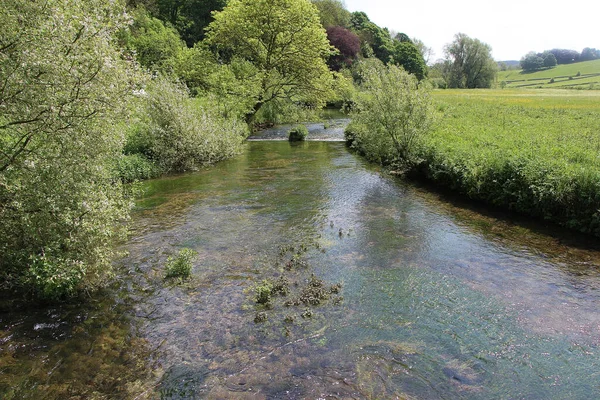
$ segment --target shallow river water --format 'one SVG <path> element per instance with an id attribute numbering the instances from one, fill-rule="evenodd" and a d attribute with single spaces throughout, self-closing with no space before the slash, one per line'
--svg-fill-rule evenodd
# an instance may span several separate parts
<path id="1" fill-rule="evenodd" d="M 318 141 L 293 144 L 283 141 L 249 141 L 242 155 L 204 171 L 145 182 L 145 196 L 139 200 L 118 281 L 104 296 L 83 306 L 72 305 L 38 310 L 2 310 L 0 332 L 0 398 L 118 398 L 379 399 L 587 399 L 600 397 L 600 253 L 577 237 L 544 235 L 542 226 L 512 222 L 442 199 L 438 194 L 387 175 L 348 151 L 343 143 Z M 181 283 L 163 280 L 165 261 L 184 247 L 197 251 L 191 280 Z M 327 286 L 341 283 L 341 290 L 317 305 L 285 304 L 312 281 L 323 280 Z M 283 277 L 290 281 L 290 294 L 273 298 L 271 308 L 254 302 L 254 288 L 262 282 Z M 254 322 L 258 313 L 267 320 Z"/>

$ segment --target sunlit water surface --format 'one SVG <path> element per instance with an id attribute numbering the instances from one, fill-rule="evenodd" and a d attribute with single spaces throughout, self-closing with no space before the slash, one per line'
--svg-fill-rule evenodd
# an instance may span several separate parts
<path id="1" fill-rule="evenodd" d="M 348 151 L 342 143 L 266 141 L 249 143 L 241 156 L 200 172 L 145 182 L 145 196 L 138 203 L 122 274 L 109 299 L 92 306 L 43 310 L 36 314 L 3 313 L 0 335 L 0 394 L 35 398 L 42 388 L 63 394 L 70 385 L 80 394 L 165 399 L 212 398 L 285 399 L 289 398 L 540 399 L 587 399 L 600 397 L 600 253 L 581 244 L 569 246 L 533 230 L 463 208 L 379 171 Z M 286 276 L 301 287 L 313 274 L 330 284 L 342 283 L 342 303 L 327 302 L 312 308 L 312 318 L 302 318 L 305 306 L 283 306 L 285 298 L 275 298 L 271 310 L 255 304 L 253 288 L 263 280 Z M 191 280 L 180 284 L 163 280 L 165 261 L 184 247 L 198 251 Z M 284 246 L 308 243 L 304 267 L 286 271 Z M 114 351 L 95 356 L 94 343 L 104 343 L 110 326 Z M 123 375 L 123 382 L 107 383 L 96 375 L 103 370 Z M 254 322 L 257 311 L 267 314 L 266 322 Z M 88 383 L 73 384 L 85 378 L 76 371 L 87 371 Z"/>

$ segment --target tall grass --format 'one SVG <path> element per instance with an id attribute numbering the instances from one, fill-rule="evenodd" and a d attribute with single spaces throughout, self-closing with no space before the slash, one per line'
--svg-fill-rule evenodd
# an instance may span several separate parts
<path id="1" fill-rule="evenodd" d="M 600 236 L 600 93 L 551 91 L 506 91 L 447 91 L 434 93 L 438 108 L 445 115 L 437 127 L 427 138 L 419 153 L 423 161 L 419 172 L 432 181 L 460 192 L 474 199 L 519 212 L 556 222 L 570 228 Z"/>

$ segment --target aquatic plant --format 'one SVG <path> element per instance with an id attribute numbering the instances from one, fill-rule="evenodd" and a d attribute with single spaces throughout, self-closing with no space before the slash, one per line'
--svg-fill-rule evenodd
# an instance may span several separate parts
<path id="1" fill-rule="evenodd" d="M 273 284 L 268 280 L 264 280 L 254 288 L 255 296 L 255 302 L 259 304 L 266 304 L 270 303 L 273 289 Z"/>
<path id="2" fill-rule="evenodd" d="M 306 138 L 308 134 L 308 130 L 306 126 L 301 124 L 300 124 L 290 130 L 289 133 L 288 137 L 290 142 L 299 141 L 304 141 Z"/>
<path id="3" fill-rule="evenodd" d="M 193 249 L 185 248 L 180 251 L 176 257 L 168 257 L 167 264 L 165 270 L 165 279 L 174 278 L 187 278 L 191 275 L 191 271 L 193 266 L 193 261 L 197 254 Z"/>

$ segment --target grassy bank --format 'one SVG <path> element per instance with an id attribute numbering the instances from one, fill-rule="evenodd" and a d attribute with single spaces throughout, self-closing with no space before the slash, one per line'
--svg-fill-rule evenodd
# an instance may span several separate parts
<path id="1" fill-rule="evenodd" d="M 419 171 L 430 180 L 460 192 L 474 199 L 522 213 L 553 221 L 574 229 L 600 236 L 600 93 L 587 91 L 488 91 L 435 91 L 434 99 L 443 116 L 434 132 L 425 140 L 419 154 L 425 160 Z"/>

